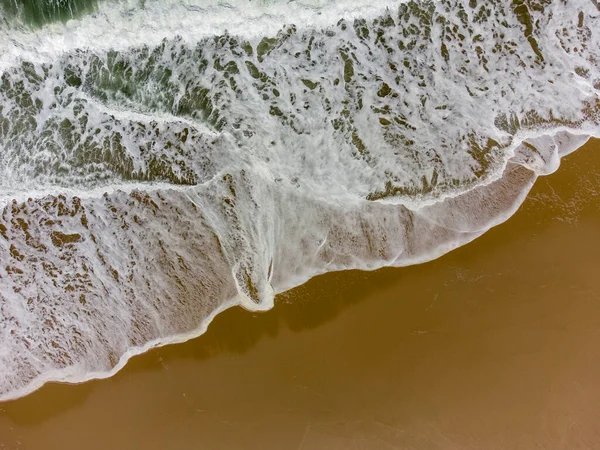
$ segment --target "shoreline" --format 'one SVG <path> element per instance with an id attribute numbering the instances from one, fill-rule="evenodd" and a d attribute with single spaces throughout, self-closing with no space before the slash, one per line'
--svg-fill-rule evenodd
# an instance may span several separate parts
<path id="1" fill-rule="evenodd" d="M 12 395 L 0 396 L 0 405 L 30 395 L 49 383 L 75 385 L 89 382 L 95 380 L 102 380 L 111 378 L 121 371 L 133 357 L 143 355 L 155 349 L 168 346 L 181 344 L 200 337 L 205 334 L 209 326 L 218 315 L 238 305 L 249 314 L 256 312 L 269 312 L 275 305 L 267 305 L 258 304 L 256 309 L 245 308 L 251 303 L 242 299 L 238 300 L 234 297 L 217 308 L 195 329 L 187 333 L 153 340 L 140 347 L 130 347 L 120 358 L 117 364 L 109 372 L 89 373 L 84 379 L 71 381 L 63 378 L 77 375 L 76 369 L 50 372 L 41 377 L 37 378 L 31 383 L 25 387 L 12 392 Z M 450 244 L 435 256 L 403 266 L 383 266 L 364 272 L 371 272 L 381 270 L 389 267 L 404 268 L 427 263 L 436 260 L 453 251 L 480 239 L 482 235 L 478 235 L 465 243 L 458 245 Z M 521 207 L 524 201 L 528 198 L 530 190 L 527 190 L 508 216 L 503 216 L 495 218 L 490 227 L 483 232 L 483 236 L 493 228 L 509 220 Z M 288 297 L 290 291 L 294 291 L 315 278 L 332 273 L 360 270 L 361 269 L 349 269 L 347 270 L 313 274 L 302 283 L 282 292 L 277 292 L 274 300 L 275 304 L 278 297 Z M 589 146 L 595 146 L 600 140 L 591 136 L 584 144 L 561 155 L 560 160 L 561 164 L 563 157 Z M 539 176 L 533 181 L 533 187 L 539 180 Z"/>
<path id="2" fill-rule="evenodd" d="M 275 298 L 270 302 L 255 304 L 250 300 L 246 300 L 239 295 L 225 302 L 213 311 L 209 315 L 197 328 L 189 332 L 164 338 L 152 340 L 140 347 L 131 347 L 120 357 L 118 362 L 110 371 L 89 373 L 84 378 L 71 381 L 65 378 L 77 377 L 77 368 L 72 366 L 66 369 L 46 373 L 43 377 L 38 377 L 25 387 L 12 391 L 10 395 L 0 396 L 0 404 L 22 398 L 35 392 L 48 383 L 75 385 L 95 380 L 109 379 L 122 370 L 133 357 L 142 355 L 154 349 L 184 343 L 202 336 L 216 317 L 222 313 L 236 306 L 240 306 L 249 313 L 270 311 L 275 305 L 276 297 L 287 296 L 288 291 L 297 289 L 316 277 L 339 271 L 312 274 L 302 282 L 289 289 L 275 293 Z M 481 234 L 472 237 L 463 243 L 447 243 L 432 254 L 427 255 L 421 260 L 417 260 L 407 265 L 386 265 L 382 261 L 381 266 L 365 272 L 381 270 L 387 267 L 403 268 L 427 263 L 439 259 L 448 253 L 465 246 L 480 238 L 493 228 L 507 221 L 516 214 L 528 197 L 531 188 L 522 193 L 509 212 L 494 218 Z M 592 135 L 581 145 L 559 155 L 559 170 L 563 157 L 589 146 L 595 146 L 600 140 Z M 490 185 L 494 180 L 487 183 L 475 186 L 473 190 Z M 533 187 L 539 181 L 540 175 L 536 175 L 532 184 Z M 357 270 L 361 269 L 348 269 L 340 272 Z M 507 164 L 514 155 L 514 150 L 512 156 L 507 159 Z M 578 139 L 583 135 L 575 134 Z M 561 131 L 557 130 L 555 135 Z M 444 197 L 442 202 L 448 198 Z"/>
<path id="3" fill-rule="evenodd" d="M 180 345 L 157 348 L 134 359 L 112 379 L 69 386 L 53 383 L 24 398 L 0 404 L 0 444 L 11 450 L 21 441 L 26 449 L 59 443 L 64 450 L 79 448 L 156 449 L 175 444 L 184 449 L 199 442 L 212 449 L 284 448 L 298 446 L 312 449 L 412 447 L 423 449 L 530 448 L 536 441 L 548 449 L 559 448 L 558 443 L 592 443 L 596 432 L 594 406 L 600 394 L 593 386 L 600 369 L 595 362 L 594 336 L 600 336 L 599 309 L 600 283 L 596 280 L 600 191 L 596 140 L 565 161 L 566 169 L 536 185 L 521 209 L 505 226 L 496 228 L 470 244 L 429 263 L 402 268 L 386 268 L 372 272 L 352 271 L 324 274 L 278 297 L 276 308 L 261 315 L 235 307 L 218 316 L 203 337 Z"/>

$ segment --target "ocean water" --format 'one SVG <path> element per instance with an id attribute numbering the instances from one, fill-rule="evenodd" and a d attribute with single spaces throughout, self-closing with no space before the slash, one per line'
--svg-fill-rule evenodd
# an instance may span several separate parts
<path id="1" fill-rule="evenodd" d="M 593 0 L 343 1 L 163 1 L 1 0 L 0 11 L 0 401 L 25 395 L 49 381 L 77 382 L 114 375 L 130 357 L 155 346 L 184 341 L 202 333 L 217 313 L 237 304 L 254 311 L 272 308 L 275 295 L 327 271 L 401 266 L 429 261 L 474 239 L 514 214 L 538 176 L 556 171 L 561 157 L 577 149 L 591 136 L 600 137 L 600 6 Z"/>

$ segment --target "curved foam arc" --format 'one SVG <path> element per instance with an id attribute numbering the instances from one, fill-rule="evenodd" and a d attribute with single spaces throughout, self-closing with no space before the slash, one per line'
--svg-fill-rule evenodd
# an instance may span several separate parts
<path id="1" fill-rule="evenodd" d="M 0 217 L 1 302 L 0 400 L 23 395 L 49 381 L 79 382 L 113 374 L 134 354 L 201 334 L 217 313 L 236 304 L 255 311 L 271 308 L 276 294 L 327 271 L 416 264 L 430 260 L 472 240 L 514 214 L 538 176 L 556 171 L 561 158 L 592 136 L 600 136 L 598 17 L 589 2 L 550 3 L 526 14 L 499 0 L 472 8 L 472 2 L 445 0 L 438 2 L 408 2 L 375 18 L 372 10 L 355 10 L 367 20 L 338 20 L 349 3 L 337 3 L 315 9 L 296 4 L 252 10 L 258 21 L 250 22 L 247 35 L 202 37 L 222 30 L 224 11 L 248 18 L 222 5 L 206 13 L 212 22 L 204 30 L 180 28 L 183 38 L 171 37 L 175 28 L 160 21 L 160 31 L 149 37 L 138 19 L 169 6 L 173 18 L 189 5 L 182 3 L 153 3 L 128 15 L 120 9 L 33 31 L 1 30 L 0 35 L 18 57 L 5 57 L 0 84 L 0 173 L 3 177 Z M 95 39 L 93 29 L 105 29 L 107 17 L 115 20 L 117 43 Z M 278 26 L 300 8 L 305 15 L 295 25 Z M 82 40 L 53 46 L 70 36 L 80 36 Z"/>
<path id="2" fill-rule="evenodd" d="M 110 378 L 121 370 L 132 357 L 145 353 L 154 348 L 186 342 L 205 333 L 213 319 L 219 314 L 232 307 L 239 305 L 241 303 L 233 299 L 229 302 L 225 302 L 194 330 L 188 333 L 175 336 L 171 336 L 167 339 L 158 339 L 148 342 L 144 345 L 139 347 L 130 347 L 126 353 L 122 355 L 119 361 L 111 370 L 106 372 L 90 373 L 86 372 L 83 376 L 77 373 L 77 368 L 73 367 L 68 370 L 62 370 L 54 372 L 49 372 L 31 382 L 30 384 L 22 388 L 14 390 L 10 396 L 0 396 L 0 401 L 6 401 L 16 399 L 27 395 L 37 390 L 49 382 L 61 382 L 73 384 L 77 384 L 96 379 L 103 379 Z"/>
<path id="3" fill-rule="evenodd" d="M 120 109 L 114 105 L 110 105 L 110 107 L 100 102 L 96 99 L 82 92 L 81 98 L 93 105 L 100 111 L 109 116 L 126 121 L 138 121 L 168 123 L 176 122 L 184 124 L 188 126 L 198 128 L 201 133 L 210 136 L 215 137 L 219 134 L 200 123 L 194 122 L 185 117 L 180 117 L 170 114 L 155 112 L 151 114 L 137 111 L 128 110 L 124 108 Z"/>
<path id="4" fill-rule="evenodd" d="M 18 203 L 25 202 L 29 199 L 41 199 L 45 197 L 63 195 L 84 199 L 101 197 L 106 194 L 112 195 L 118 192 L 130 193 L 136 191 L 143 191 L 148 192 L 168 190 L 186 191 L 187 187 L 174 185 L 167 183 L 156 182 L 152 183 L 124 183 L 85 189 L 68 188 L 60 186 L 41 186 L 34 188 L 29 187 L 23 192 L 9 183 L 5 186 L 0 185 L 0 208 L 14 201 Z M 426 208 L 449 199 L 459 197 L 465 193 L 460 191 L 448 191 L 437 198 L 423 199 L 419 202 L 408 199 L 392 199 L 381 202 L 405 206 L 412 211 L 417 212 L 422 208 Z M 515 150 L 522 146 L 524 141 L 534 141 L 538 138 L 549 137 L 545 134 L 537 135 L 532 132 L 517 135 L 521 140 L 507 148 L 507 158 L 500 173 L 496 173 L 481 182 L 473 186 L 477 188 L 489 185 L 501 178 L 507 164 L 514 158 Z M 598 137 L 592 129 L 585 133 L 578 129 L 572 144 L 568 146 L 561 147 L 561 154 L 557 156 L 557 161 L 581 147 L 591 136 Z M 565 128 L 558 128 L 554 132 L 572 132 L 572 130 Z M 543 175 L 551 174 L 559 167 L 557 165 Z M 135 117 L 135 113 L 123 112 L 127 117 Z M 213 179 L 207 180 L 204 184 L 209 183 L 219 177 L 216 175 Z M 191 202 L 195 201 L 190 197 Z M 158 119 L 153 116 L 153 120 Z"/>
<path id="5" fill-rule="evenodd" d="M 240 304 L 249 309 L 258 309 L 262 310 L 265 305 L 258 305 L 241 298 L 235 299 L 225 302 L 216 309 L 201 323 L 200 327 L 188 333 L 168 337 L 151 341 L 140 347 L 130 347 L 121 357 L 117 365 L 109 371 L 94 373 L 78 373 L 75 367 L 59 372 L 45 374 L 24 388 L 15 391 L 8 397 L 4 396 L 3 399 L 16 398 L 38 388 L 47 381 L 81 382 L 95 378 L 104 378 L 112 375 L 122 368 L 130 357 L 144 352 L 151 348 L 172 343 L 182 342 L 203 333 L 212 319 L 220 312 L 229 307 Z M 481 235 L 486 230 L 478 229 L 461 242 L 452 241 L 428 255 L 416 260 L 395 261 L 392 265 L 404 265 L 418 263 L 437 258 L 440 255 Z M 512 208 L 503 216 L 498 216 L 489 226 L 494 226 L 502 222 L 512 215 L 524 199 L 529 189 L 533 184 L 532 180 L 512 204 Z M 284 283 L 278 291 L 283 291 L 329 269 L 327 268 L 306 274 L 300 279 L 295 279 L 290 283 Z M 367 269 L 377 269 L 378 265 Z M 389 265 L 382 262 L 379 266 Z M 266 301 L 266 305 L 270 306 L 270 302 Z M 318 248 L 322 248 L 322 242 Z"/>
<path id="6" fill-rule="evenodd" d="M 0 400 L 9 400 L 23 396 L 36 390 L 48 382 L 80 383 L 94 379 L 108 378 L 120 371 L 131 357 L 144 353 L 153 348 L 171 344 L 181 343 L 199 336 L 205 332 L 212 321 L 218 314 L 234 306 L 242 306 L 247 309 L 255 311 L 261 311 L 272 307 L 272 299 L 262 304 L 253 303 L 244 295 L 232 298 L 218 306 L 207 318 L 202 321 L 198 327 L 189 332 L 164 338 L 155 339 L 137 347 L 130 347 L 120 358 L 118 362 L 111 370 L 104 372 L 80 372 L 77 367 L 72 366 L 64 370 L 46 373 L 32 381 L 28 385 L 13 391 L 8 395 L 1 395 Z M 494 217 L 487 229 L 480 229 L 471 232 L 460 241 L 449 242 L 436 249 L 431 253 L 418 259 L 402 260 L 398 257 L 393 261 L 387 261 L 372 267 L 364 268 L 368 270 L 375 270 L 388 265 L 401 266 L 422 263 L 435 259 L 453 249 L 474 240 L 490 228 L 498 225 L 514 214 L 526 197 L 537 176 L 533 172 L 530 181 L 520 190 L 520 194 L 511 203 L 511 208 L 502 215 Z M 281 285 L 277 292 L 282 292 L 300 284 L 315 276 L 330 271 L 326 266 L 320 270 L 310 272 Z M 575 150 L 574 142 L 585 143 L 582 135 L 576 137 L 564 149 L 563 155 Z M 318 246 L 320 250 L 325 241 Z"/>
<path id="7" fill-rule="evenodd" d="M 518 156 L 519 150 L 523 148 L 524 143 L 535 143 L 541 140 L 543 145 L 548 145 L 549 143 L 543 141 L 548 139 L 552 142 L 553 137 L 548 135 L 544 130 L 538 132 L 529 130 L 515 134 L 515 142 L 505 148 L 506 156 L 500 170 L 495 171 L 488 177 L 473 185 L 472 188 L 482 188 L 492 184 L 501 179 L 507 167 L 512 162 L 514 164 L 516 159 L 519 165 L 526 167 L 540 175 L 548 175 L 554 172 L 558 169 L 561 158 L 573 152 L 585 144 L 590 137 L 598 137 L 598 131 L 593 129 L 583 130 L 580 129 L 575 132 L 571 129 L 564 127 L 557 127 L 552 130 L 557 135 L 561 133 L 565 133 L 573 137 L 565 143 L 561 143 L 557 146 L 560 150 L 560 154 L 553 154 L 553 162 L 550 164 L 546 163 L 539 165 L 527 164 L 527 161 L 519 160 Z M 430 207 L 438 203 L 460 197 L 469 191 L 454 190 L 445 193 L 436 198 L 426 199 L 422 199 L 418 202 L 406 201 L 391 199 L 390 203 L 397 203 L 402 204 L 413 211 L 418 212 L 420 209 Z"/>

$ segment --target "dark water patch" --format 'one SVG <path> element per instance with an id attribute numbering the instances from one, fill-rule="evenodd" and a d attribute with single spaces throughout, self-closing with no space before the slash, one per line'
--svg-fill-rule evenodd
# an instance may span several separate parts
<path id="1" fill-rule="evenodd" d="M 34 27 L 40 27 L 46 24 L 56 22 L 65 22 L 71 19 L 77 18 L 87 13 L 94 12 L 97 8 L 98 4 L 98 0 L 0 0 L 0 6 L 2 11 L 10 18 L 20 20 L 29 26 Z"/>

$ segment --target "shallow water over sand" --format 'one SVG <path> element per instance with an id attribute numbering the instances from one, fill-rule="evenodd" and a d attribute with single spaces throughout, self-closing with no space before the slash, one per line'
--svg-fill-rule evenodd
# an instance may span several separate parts
<path id="1" fill-rule="evenodd" d="M 559 172 L 539 180 L 521 210 L 511 219 L 474 242 L 435 261 L 423 265 L 368 273 L 356 271 L 323 275 L 281 297 L 274 310 L 261 314 L 232 309 L 217 317 L 204 336 L 184 344 L 165 347 L 133 359 L 125 369 L 111 379 L 76 385 L 48 385 L 27 397 L 0 405 L 0 450 L 33 449 L 305 449 L 528 449 L 593 448 L 600 440 L 600 369 L 598 345 L 600 338 L 600 174 L 598 140 L 565 159 Z"/>

